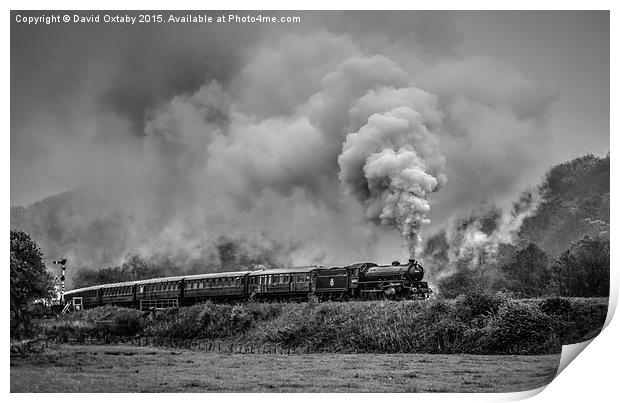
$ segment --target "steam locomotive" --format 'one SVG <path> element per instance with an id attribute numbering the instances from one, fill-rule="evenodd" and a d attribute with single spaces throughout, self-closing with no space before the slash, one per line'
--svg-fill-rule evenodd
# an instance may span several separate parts
<path id="1" fill-rule="evenodd" d="M 425 269 L 415 260 L 411 258 L 406 265 L 394 260 L 391 265 L 378 265 L 374 263 L 358 263 L 347 266 L 327 268 L 321 265 L 254 270 L 169 277 L 94 286 L 69 291 L 65 293 L 65 300 L 86 309 L 103 305 L 121 305 L 145 310 L 189 305 L 209 300 L 234 302 L 249 300 L 306 300 L 314 296 L 320 300 L 376 299 L 382 298 L 399 299 L 427 299 L 431 292 L 427 283 L 422 281 Z"/>

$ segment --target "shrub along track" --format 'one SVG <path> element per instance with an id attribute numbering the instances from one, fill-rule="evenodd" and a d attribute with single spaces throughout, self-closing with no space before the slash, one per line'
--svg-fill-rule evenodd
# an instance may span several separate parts
<path id="1" fill-rule="evenodd" d="M 150 312 L 144 312 L 108 306 L 76 313 L 43 323 L 40 334 L 60 340 L 111 342 L 121 339 L 154 346 L 189 347 L 213 351 L 215 345 L 238 351 L 265 346 L 283 351 L 300 351 L 308 353 L 415 353 L 516 354 L 558 354 L 563 344 L 572 344 L 594 337 L 603 326 L 607 310 L 607 299 L 575 299 L 553 298 L 530 300 L 517 300 L 498 295 L 483 295 L 471 294 L 451 300 L 411 301 L 376 301 L 335 303 L 252 303 L 233 305 L 207 303 L 200 305 Z"/>

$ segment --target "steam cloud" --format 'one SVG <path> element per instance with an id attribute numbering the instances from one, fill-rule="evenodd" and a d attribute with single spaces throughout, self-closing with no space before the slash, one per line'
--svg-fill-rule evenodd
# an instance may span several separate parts
<path id="1" fill-rule="evenodd" d="M 426 196 L 437 190 L 439 186 L 445 184 L 446 178 L 442 172 L 445 165 L 445 160 L 439 151 L 438 142 L 425 125 L 422 115 L 411 107 L 403 105 L 383 114 L 376 113 L 370 116 L 367 123 L 357 132 L 348 135 L 343 146 L 343 151 L 338 159 L 341 170 L 340 178 L 349 192 L 357 197 L 366 206 L 366 218 L 378 220 L 383 224 L 396 225 L 408 241 L 411 252 L 420 239 L 418 232 L 421 225 L 431 223 L 427 216 L 431 208 Z"/>
<path id="2" fill-rule="evenodd" d="M 327 23 L 319 30 L 312 24 L 288 28 L 227 28 L 230 46 L 195 40 L 208 32 L 174 33 L 157 52 L 146 52 L 146 61 L 162 70 L 133 76 L 132 86 L 140 96 L 127 112 L 112 100 L 128 99 L 127 88 L 119 86 L 136 67 L 120 63 L 114 68 L 79 73 L 51 114 L 33 104 L 27 124 L 19 112 L 12 131 L 11 170 L 22 174 L 11 183 L 38 184 L 42 172 L 50 174 L 44 188 L 52 191 L 81 188 L 80 198 L 61 204 L 55 217 L 65 234 L 82 234 L 40 241 L 46 253 L 67 255 L 74 262 L 94 266 L 118 264 L 130 251 L 145 256 L 171 255 L 183 261 L 210 259 L 220 237 L 296 245 L 286 251 L 293 263 L 343 264 L 361 260 L 390 261 L 420 251 L 419 237 L 453 227 L 458 219 L 484 203 L 507 205 L 527 186 L 537 181 L 546 167 L 549 137 L 544 116 L 555 95 L 508 64 L 484 57 L 462 57 L 457 54 L 458 37 L 444 17 L 428 13 L 419 24 L 406 23 L 407 30 L 388 28 L 395 24 L 371 22 L 346 15 L 347 25 Z M 206 67 L 201 81 L 193 70 L 191 80 L 178 86 L 178 65 L 170 62 L 176 42 L 185 43 L 180 51 L 195 55 L 213 52 L 229 69 Z M 128 34 L 117 55 L 111 46 L 105 46 L 107 59 L 122 60 L 149 36 Z M 88 34 L 88 42 L 106 42 L 114 39 L 97 32 Z M 159 96 L 144 95 L 154 80 L 158 80 Z M 60 35 L 49 40 L 61 42 L 74 36 Z M 98 56 L 85 50 L 94 66 Z M 84 85 L 95 73 L 96 85 Z M 35 149 L 36 158 L 26 154 Z"/>

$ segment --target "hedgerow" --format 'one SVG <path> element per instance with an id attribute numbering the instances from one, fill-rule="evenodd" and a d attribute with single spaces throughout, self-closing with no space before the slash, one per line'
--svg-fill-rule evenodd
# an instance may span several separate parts
<path id="1" fill-rule="evenodd" d="M 151 312 L 141 312 L 124 308 L 104 307 L 73 314 L 46 327 L 47 334 L 63 334 L 68 337 L 75 334 L 98 335 L 104 334 L 148 337 L 176 344 L 186 341 L 215 341 L 278 345 L 283 348 L 302 349 L 309 352 L 380 353 L 459 353 L 482 354 L 542 354 L 559 352 L 563 344 L 571 344 L 593 337 L 600 331 L 606 316 L 607 300 L 549 298 L 545 299 L 515 300 L 501 294 L 469 294 L 450 300 L 410 301 L 311 302 L 289 303 L 249 303 L 232 305 L 211 303 Z"/>

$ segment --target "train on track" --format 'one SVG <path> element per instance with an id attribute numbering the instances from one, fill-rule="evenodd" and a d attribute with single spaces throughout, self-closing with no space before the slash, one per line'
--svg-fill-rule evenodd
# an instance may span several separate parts
<path id="1" fill-rule="evenodd" d="M 322 300 L 376 299 L 380 298 L 401 299 L 427 299 L 431 293 L 427 282 L 422 281 L 425 269 L 415 260 L 411 258 L 406 265 L 394 260 L 391 265 L 379 265 L 375 263 L 359 263 L 341 267 L 310 266 L 278 268 L 169 277 L 93 286 L 69 291 L 64 294 L 64 301 L 86 309 L 104 305 L 118 305 L 138 308 L 144 310 L 167 308 L 193 304 L 205 301 L 239 302 L 250 300 L 307 300 L 312 297 Z"/>

